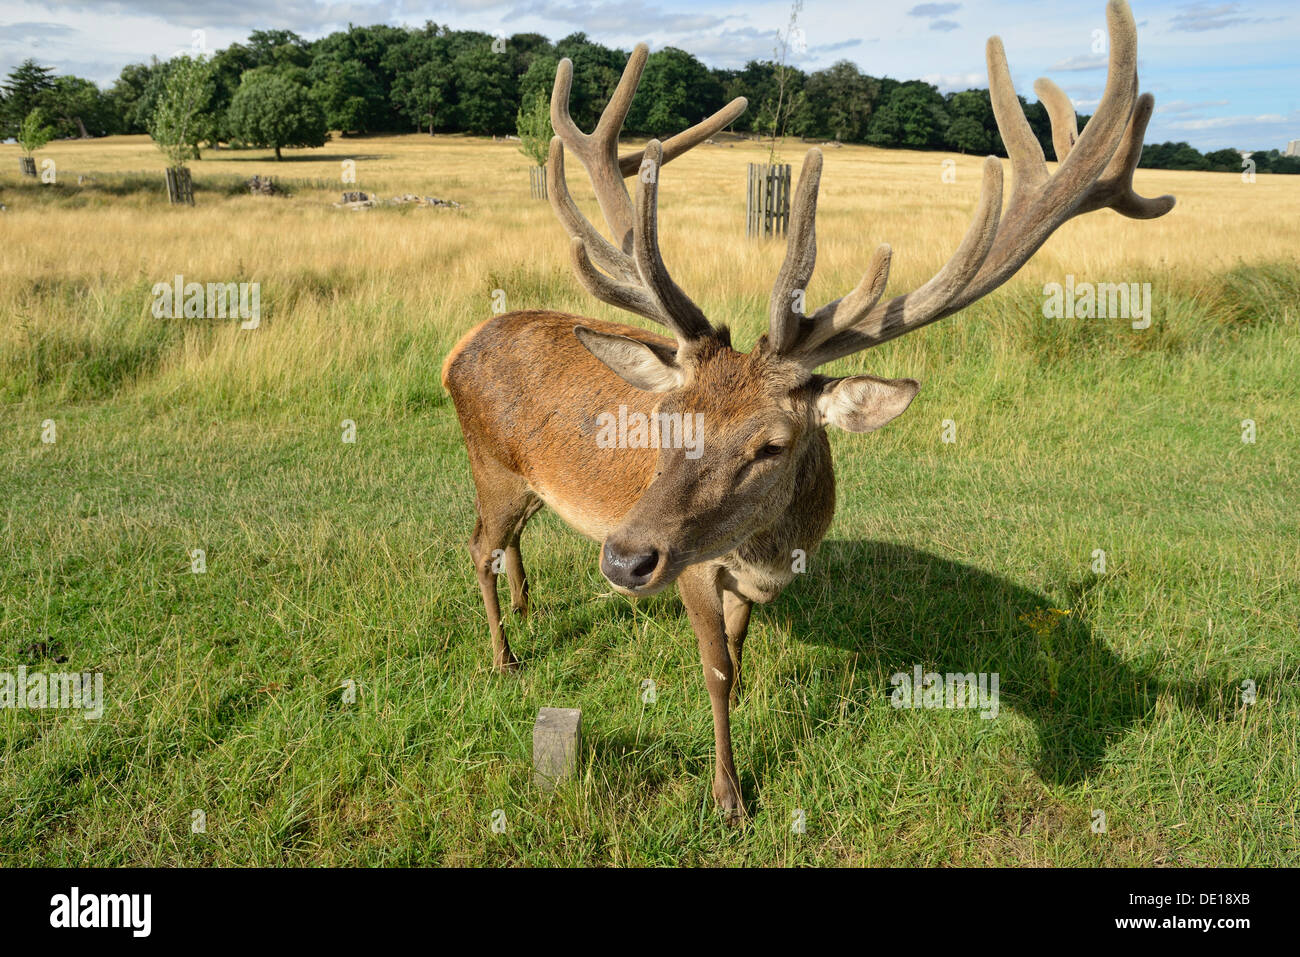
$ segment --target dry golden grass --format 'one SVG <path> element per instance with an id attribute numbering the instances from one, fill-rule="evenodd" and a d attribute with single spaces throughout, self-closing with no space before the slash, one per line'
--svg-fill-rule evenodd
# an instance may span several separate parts
<path id="1" fill-rule="evenodd" d="M 289 200 L 201 192 L 195 209 L 169 209 L 161 201 L 162 159 L 145 136 L 54 143 L 39 154 L 56 161 L 61 184 L 76 184 L 76 177 L 148 171 L 159 193 L 90 197 L 78 205 L 24 199 L 16 173 L 5 177 L 9 242 L 0 269 L 0 309 L 39 324 L 96 322 L 94 299 L 182 274 L 191 280 L 261 281 L 264 313 L 291 326 L 277 331 L 275 352 L 250 365 L 247 342 L 232 325 L 214 338 L 197 334 L 169 361 L 177 374 L 231 372 L 231 362 L 269 387 L 304 368 L 363 359 L 382 343 L 404 335 L 434 336 L 444 344 L 490 311 L 492 289 L 504 288 L 509 308 L 557 308 L 611 316 L 613 311 L 591 300 L 569 276 L 565 242 L 547 204 L 527 197 L 527 162 L 513 143 L 449 136 L 334 139 L 323 149 L 290 151 L 280 164 L 264 152 L 209 151 L 193 168 L 197 184 L 268 173 L 296 184 Z M 1135 181 L 1141 194 L 1174 193 L 1180 202 L 1172 214 L 1155 222 L 1135 222 L 1106 211 L 1070 222 L 1051 239 L 1015 282 L 1032 288 L 1072 273 L 1080 279 L 1135 282 L 1152 274 L 1210 273 L 1239 263 L 1293 260 L 1300 245 L 1300 178 L 1265 175 L 1246 185 L 1239 175 L 1141 170 Z M 820 264 L 809 299 L 816 305 L 851 289 L 875 244 L 888 240 L 895 250 L 891 295 L 925 280 L 958 244 L 974 205 L 979 183 L 979 158 L 853 147 L 827 148 L 819 221 Z M 783 243 L 744 241 L 745 164 L 765 156 L 760 145 L 704 145 L 666 169 L 661 196 L 662 248 L 675 276 L 715 320 L 735 325 L 746 343 L 762 329 L 768 291 L 783 254 Z M 455 199 L 464 210 L 384 209 L 355 212 L 332 207 L 341 190 L 356 188 L 386 197 L 405 192 Z M 87 290 L 90 299 L 32 302 L 32 281 Z M 0 147 L 0 169 L 16 169 L 17 147 Z M 342 160 L 356 159 L 356 186 L 341 183 Z M 579 197 L 591 197 L 580 166 L 569 175 Z M 805 146 L 789 141 L 782 158 L 797 165 Z M 941 163 L 955 158 L 955 183 L 943 183 Z M 15 323 L 5 322 L 0 337 L 19 336 Z M 365 323 L 340 321 L 364 313 Z"/>

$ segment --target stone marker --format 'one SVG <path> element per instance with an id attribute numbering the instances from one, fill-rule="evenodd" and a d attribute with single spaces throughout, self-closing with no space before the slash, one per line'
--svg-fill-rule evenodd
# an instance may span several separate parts
<path id="1" fill-rule="evenodd" d="M 534 780 L 537 785 L 548 790 L 553 789 L 558 781 L 576 769 L 581 739 L 581 711 L 577 709 L 557 708 L 540 708 L 534 727 L 533 746 Z"/>

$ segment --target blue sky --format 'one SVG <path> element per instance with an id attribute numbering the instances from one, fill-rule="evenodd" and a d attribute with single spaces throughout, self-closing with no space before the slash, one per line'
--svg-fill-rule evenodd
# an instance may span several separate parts
<path id="1" fill-rule="evenodd" d="M 790 1 L 655 0 L 370 0 L 366 2 L 227 0 L 0 0 L 0 71 L 6 73 L 26 56 L 107 85 L 126 63 L 166 57 L 195 43 L 195 30 L 209 51 L 221 48 L 259 28 L 289 28 L 311 39 L 352 23 L 422 24 L 425 20 L 495 33 L 538 32 L 555 39 L 578 30 L 601 42 L 628 49 L 638 41 L 684 48 L 712 66 L 739 66 L 749 59 L 770 58 L 776 35 L 789 19 Z M 799 21 L 806 48 L 791 59 L 809 71 L 848 58 L 873 75 L 926 79 L 946 90 L 985 85 L 982 44 L 991 33 L 1004 37 L 1018 90 L 1032 99 L 1032 79 L 1045 73 L 1058 81 L 1082 112 L 1092 112 L 1105 79 L 1104 59 L 1094 53 L 1095 31 L 1104 28 L 1104 0 L 910 2 L 806 0 Z M 1156 95 L 1157 107 L 1146 140 L 1185 140 L 1200 148 L 1284 148 L 1288 140 L 1300 138 L 1300 6 L 1280 0 L 1199 3 L 1132 0 L 1139 36 L 1141 88 Z"/>

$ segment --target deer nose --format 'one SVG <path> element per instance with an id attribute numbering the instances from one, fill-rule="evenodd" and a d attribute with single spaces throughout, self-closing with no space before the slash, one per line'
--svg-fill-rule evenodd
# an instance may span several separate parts
<path id="1" fill-rule="evenodd" d="M 642 587 L 650 581 L 659 565 L 660 555 L 656 549 L 634 549 L 626 550 L 607 541 L 602 550 L 600 566 L 602 572 L 613 584 L 630 589 Z"/>

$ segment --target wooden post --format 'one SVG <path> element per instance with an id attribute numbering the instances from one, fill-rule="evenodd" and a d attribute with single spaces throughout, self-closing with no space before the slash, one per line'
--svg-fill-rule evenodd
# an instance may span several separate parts
<path id="1" fill-rule="evenodd" d="M 37 170 L 34 157 L 24 156 L 20 158 L 20 168 L 22 175 L 32 177 L 37 177 Z"/>
<path id="2" fill-rule="evenodd" d="M 779 164 L 773 165 L 749 163 L 748 169 L 746 232 L 747 237 L 783 236 L 788 228 L 790 212 L 790 198 L 791 168 L 789 164 Z"/>
<path id="3" fill-rule="evenodd" d="M 545 167 L 537 167 L 530 167 L 529 171 L 530 177 L 530 193 L 533 199 L 548 199 Z"/>
<path id="4" fill-rule="evenodd" d="M 173 204 L 187 204 L 193 206 L 194 202 L 191 172 L 187 167 L 169 167 L 166 171 L 166 177 L 168 192 L 169 202 Z"/>
<path id="5" fill-rule="evenodd" d="M 538 786 L 548 790 L 553 789 L 558 781 L 572 773 L 576 769 L 581 740 L 581 711 L 577 709 L 551 708 L 541 708 L 536 719 L 533 738 L 534 781 Z"/>

